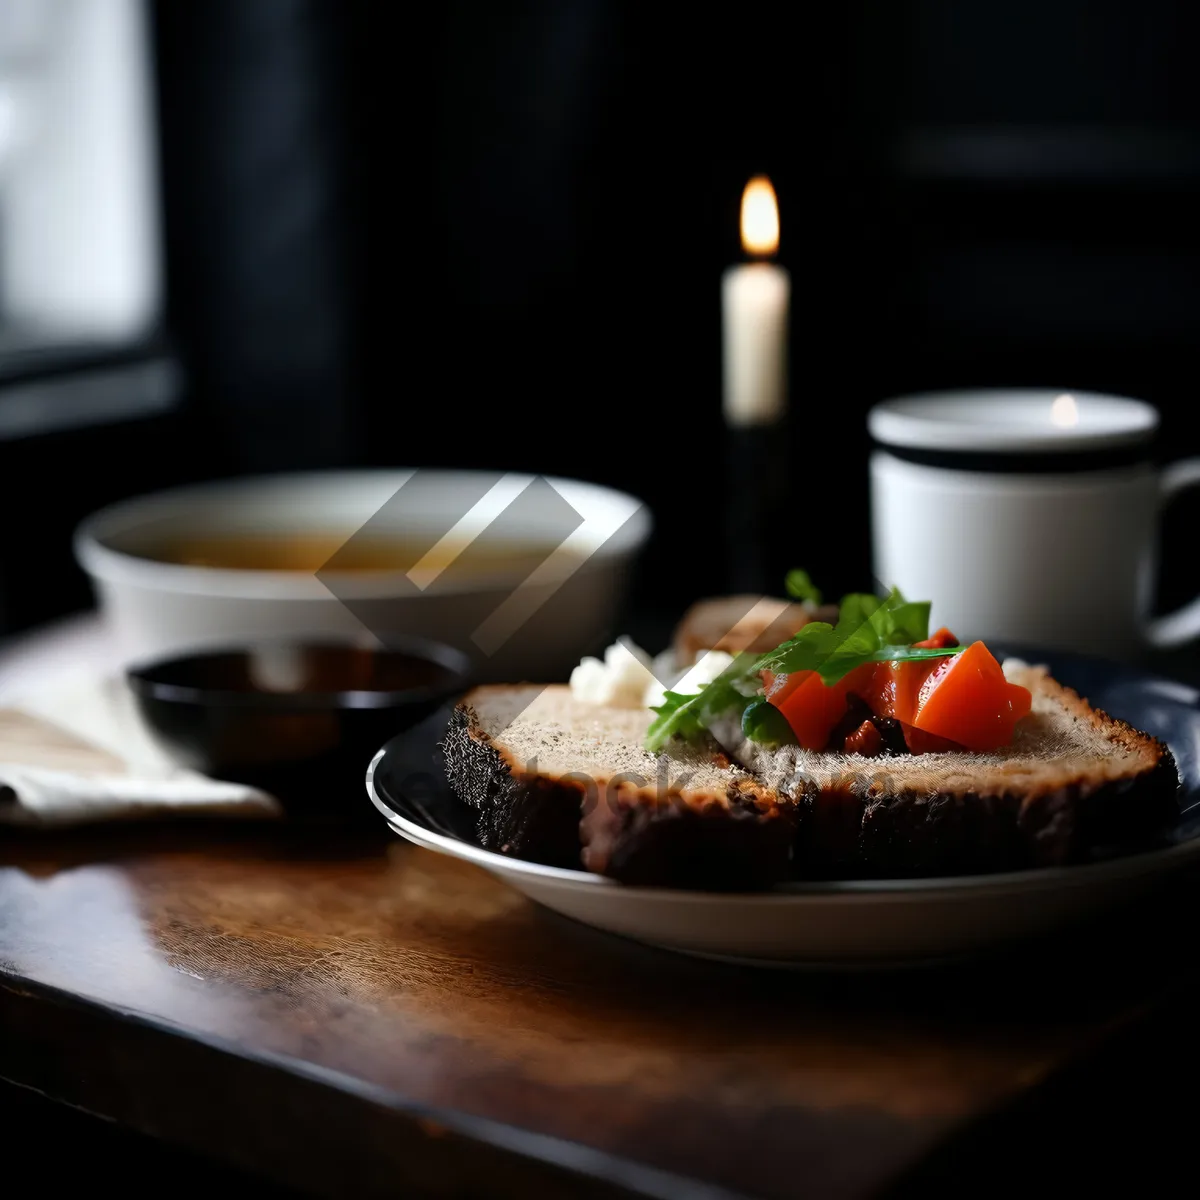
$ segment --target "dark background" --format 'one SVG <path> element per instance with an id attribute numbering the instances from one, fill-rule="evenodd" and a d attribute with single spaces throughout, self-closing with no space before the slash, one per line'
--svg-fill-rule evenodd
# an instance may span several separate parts
<path id="1" fill-rule="evenodd" d="M 749 174 L 769 173 L 781 199 L 781 261 L 792 271 L 791 428 L 780 562 L 806 566 L 831 594 L 868 583 L 865 410 L 883 396 L 930 387 L 1020 384 L 1126 393 L 1153 401 L 1163 412 L 1162 458 L 1200 451 L 1195 422 L 1200 276 L 1195 216 L 1200 183 L 1200 10 L 1164 0 L 889 0 L 877 3 L 688 6 L 573 0 L 395 6 L 333 0 L 209 0 L 152 6 L 169 308 L 158 340 L 179 357 L 187 384 L 178 410 L 149 420 L 97 423 L 0 444 L 0 497 L 9 516 L 0 556 L 0 627 L 7 633 L 88 604 L 88 590 L 68 551 L 73 523 L 102 502 L 175 482 L 252 471 L 355 464 L 490 466 L 580 476 L 633 490 L 653 507 L 659 531 L 640 575 L 637 604 L 669 613 L 726 584 L 720 523 L 738 478 L 729 469 L 720 419 L 719 273 L 739 256 L 736 213 Z M 1200 585 L 1187 502 L 1170 515 L 1162 603 L 1172 605 Z"/>

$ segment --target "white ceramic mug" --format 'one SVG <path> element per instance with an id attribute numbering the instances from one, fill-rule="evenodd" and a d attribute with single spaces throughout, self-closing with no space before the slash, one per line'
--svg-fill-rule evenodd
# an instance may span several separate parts
<path id="1" fill-rule="evenodd" d="M 986 638 L 1122 658 L 1136 655 L 1143 646 L 1173 646 L 1200 636 L 1200 597 L 1171 614 L 1151 619 L 1161 510 L 1170 497 L 1200 482 L 1200 459 L 1184 460 L 1159 471 L 1149 458 L 1160 418 L 1150 404 L 1122 397 L 1039 389 L 976 389 L 899 397 L 874 406 L 867 419 L 874 445 L 870 465 L 873 572 L 879 586 L 899 588 L 908 598 L 932 600 L 934 626 L 947 625 L 961 639 Z"/>

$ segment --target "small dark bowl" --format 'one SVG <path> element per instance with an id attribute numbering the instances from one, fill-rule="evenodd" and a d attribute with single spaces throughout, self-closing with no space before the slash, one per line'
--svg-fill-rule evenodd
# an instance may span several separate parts
<path id="1" fill-rule="evenodd" d="M 126 673 L 140 713 L 155 738 L 177 762 L 213 777 L 253 785 L 273 794 L 292 813 L 374 817 L 362 794 L 364 773 L 372 757 L 387 740 L 415 725 L 465 688 L 470 665 L 466 656 L 444 644 L 413 638 L 374 649 L 341 644 L 280 642 L 206 651 L 134 665 Z"/>

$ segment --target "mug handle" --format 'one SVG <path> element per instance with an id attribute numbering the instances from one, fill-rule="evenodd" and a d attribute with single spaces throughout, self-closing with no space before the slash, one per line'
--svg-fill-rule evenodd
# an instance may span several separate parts
<path id="1" fill-rule="evenodd" d="M 1157 648 L 1177 647 L 1200 636 L 1200 595 L 1174 611 L 1155 618 L 1147 624 L 1146 637 L 1150 644 Z M 1176 495 L 1200 484 L 1200 458 L 1191 458 L 1172 463 L 1162 470 L 1159 487 L 1159 513 Z"/>

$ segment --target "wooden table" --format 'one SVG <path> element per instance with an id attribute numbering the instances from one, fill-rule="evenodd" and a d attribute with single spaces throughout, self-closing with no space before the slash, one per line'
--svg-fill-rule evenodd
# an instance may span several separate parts
<path id="1" fill-rule="evenodd" d="M 1200 908 L 1200 880 L 1182 879 L 1145 903 L 1054 943 L 955 970 L 839 977 L 725 967 L 624 943 L 541 911 L 476 868 L 405 845 L 372 821 L 358 832 L 317 826 L 180 824 L 41 835 L 0 834 L 0 1077 L 114 1122 L 126 1160 L 160 1158 L 149 1170 L 221 1188 L 203 1160 L 252 1176 L 259 1194 L 488 1196 L 845 1197 L 1008 1196 L 1037 1182 L 1140 1190 L 1169 1178 L 1194 1120 L 1185 1089 L 1200 1066 L 1189 1028 L 1200 985 L 1193 927 Z M 98 662 L 109 649 L 87 618 L 0 655 L 0 684 L 39 678 L 61 663 Z M 83 1118 L 73 1118 L 57 1166 L 81 1155 Z M 149 1155 L 144 1133 L 177 1157 Z M 91 1157 L 83 1157 L 77 1177 L 90 1185 Z M 358 789 L 348 801 L 374 816 Z M 15 1132 L 0 1097 L 0 1125 Z"/>
<path id="2" fill-rule="evenodd" d="M 0 843 L 0 1075 L 130 1127 L 319 1195 L 838 1196 L 935 1193 L 930 1180 L 1010 1181 L 1024 1153 L 1057 1145 L 1071 1168 L 1071 1127 L 1093 1142 L 1129 1087 L 1144 1088 L 1136 1107 L 1146 1122 L 1153 1102 L 1136 1075 L 1148 1035 L 1182 1051 L 1171 1027 L 1197 981 L 1189 928 L 1197 899 L 1191 882 L 1068 940 L 967 969 L 834 977 L 727 967 L 624 943 L 543 912 L 478 869 L 406 845 L 385 832 L 342 833 L 316 828 L 180 826 L 71 835 L 5 837 Z"/>

